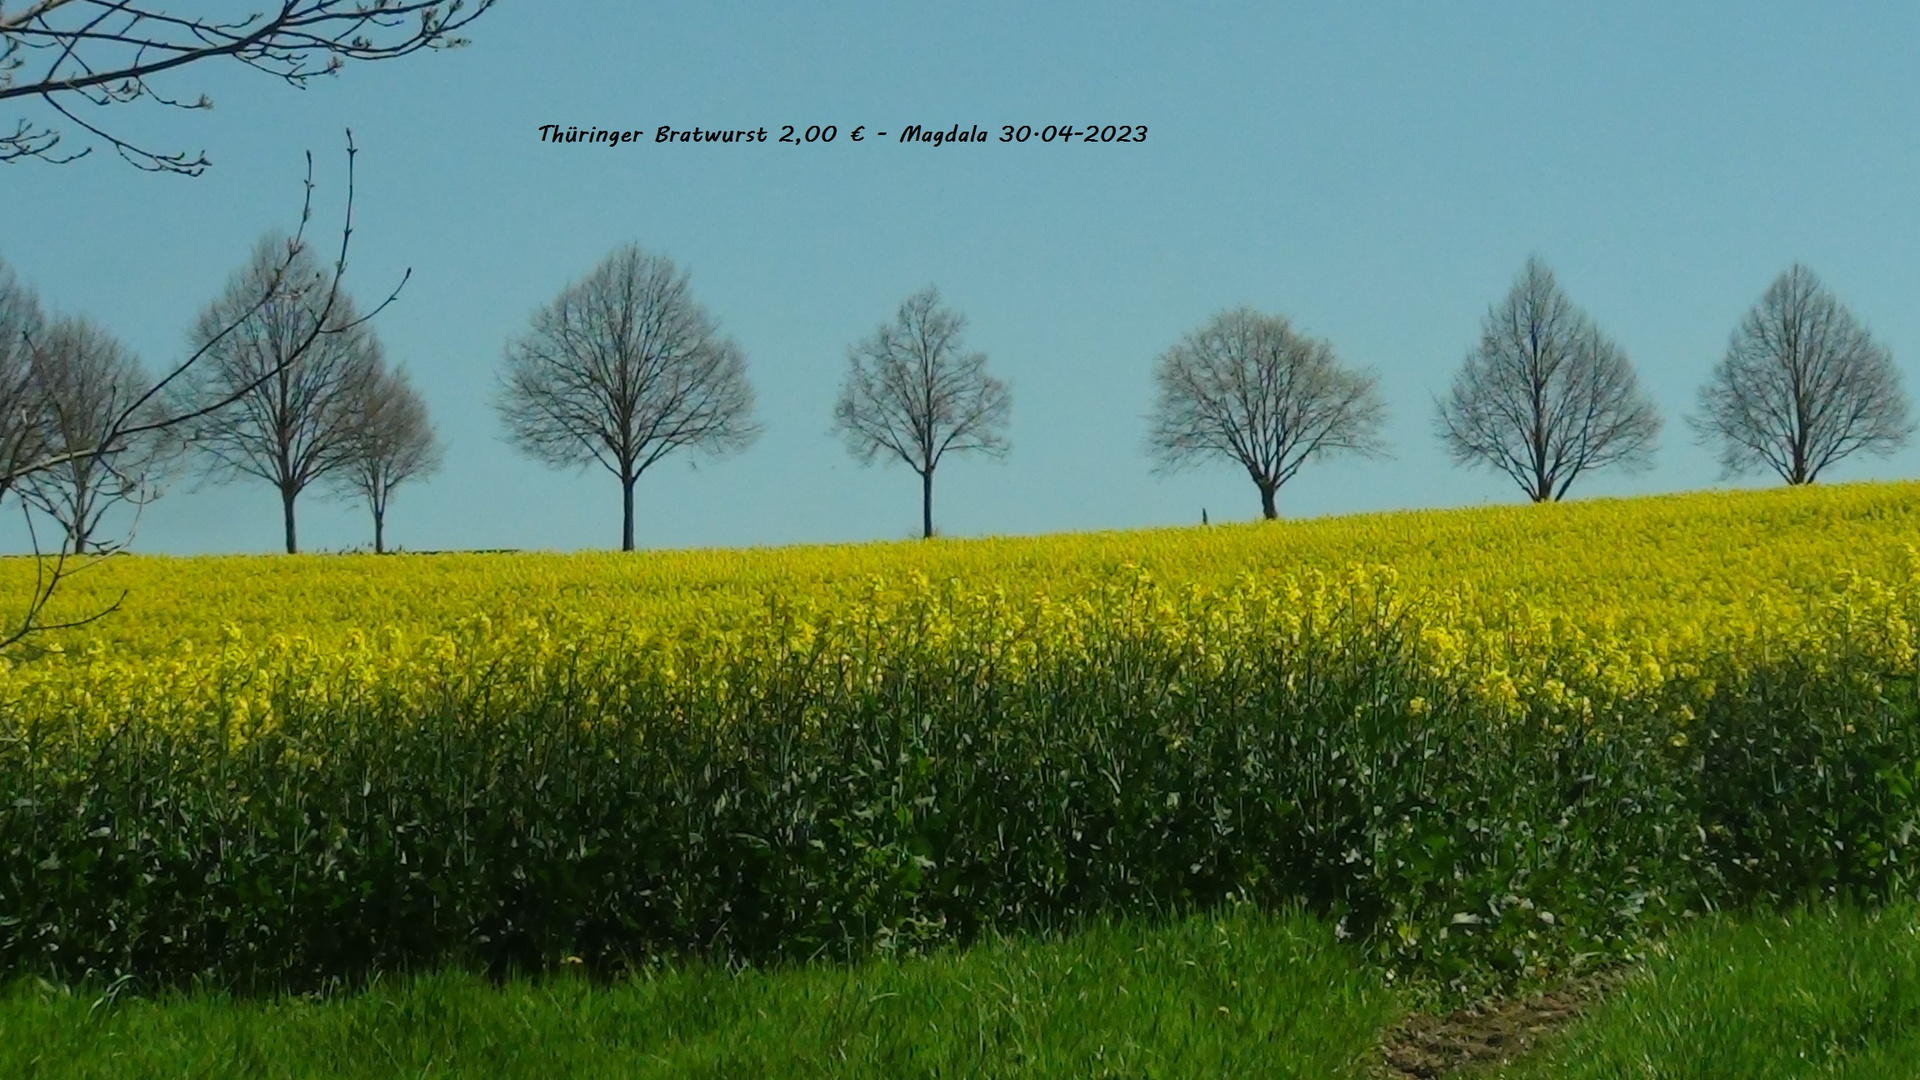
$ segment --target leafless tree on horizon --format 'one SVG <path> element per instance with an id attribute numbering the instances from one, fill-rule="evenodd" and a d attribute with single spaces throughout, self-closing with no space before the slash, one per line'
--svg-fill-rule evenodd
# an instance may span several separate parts
<path id="1" fill-rule="evenodd" d="M 375 554 L 385 554 L 384 529 L 388 507 L 394 490 L 405 481 L 430 475 L 442 465 L 442 449 L 433 431 L 424 400 L 408 379 L 405 369 L 381 367 L 364 383 L 353 412 L 353 443 L 347 464 L 336 474 L 340 491 L 365 501 L 373 518 Z"/>
<path id="2" fill-rule="evenodd" d="M 980 453 L 999 458 L 1011 449 L 1004 431 L 1010 417 L 1011 395 L 1006 383 L 986 373 L 987 355 L 964 350 L 965 316 L 941 306 L 938 290 L 930 286 L 904 300 L 894 320 L 848 350 L 848 374 L 834 408 L 834 427 L 856 459 L 867 465 L 877 457 L 902 459 L 922 480 L 922 539 L 933 537 L 933 489 L 936 468 L 948 453 Z"/>
<path id="3" fill-rule="evenodd" d="M 599 463 L 618 479 L 622 494 L 622 551 L 635 547 L 634 486 L 642 474 L 662 459 L 683 449 L 717 456 L 741 450 L 759 436 L 744 353 L 691 294 L 688 275 L 667 258 L 631 244 L 619 248 L 532 317 L 530 329 L 507 346 L 496 405 L 513 446 L 556 469 Z"/>
<path id="4" fill-rule="evenodd" d="M 205 476 L 219 483 L 246 475 L 273 485 L 281 500 L 286 553 L 298 553 L 296 501 L 305 490 L 351 465 L 355 441 L 355 406 L 383 360 L 380 344 L 344 292 L 329 290 L 327 276 L 306 248 L 291 248 L 285 237 L 271 232 L 257 242 L 246 265 L 231 276 L 221 296 L 203 310 L 192 331 L 193 344 L 206 349 L 205 360 L 178 387 L 176 408 L 188 412 L 212 400 L 233 399 L 230 407 L 206 413 L 185 426 L 182 433 L 205 464 Z"/>
<path id="5" fill-rule="evenodd" d="M 22 282 L 6 263 L 0 260 L 0 500 L 13 490 L 27 468 L 44 456 L 42 442 L 44 431 L 34 404 L 32 344 L 41 337 L 46 319 L 35 292 Z"/>
<path id="6" fill-rule="evenodd" d="M 302 89 L 317 76 L 336 74 L 347 61 L 382 60 L 466 44 L 457 32 L 487 11 L 496 0 L 266 0 L 265 11 L 228 1 L 211 12 L 203 1 L 200 14 L 174 14 L 161 4 L 123 0 L 0 0 L 0 100 L 35 102 L 53 116 L 45 123 L 20 115 L 10 133 L 0 130 L 0 164 L 29 159 L 65 163 L 87 155 L 93 147 L 64 151 L 62 125 L 74 126 L 142 170 L 197 175 L 210 165 L 205 153 L 156 152 L 115 134 L 89 113 L 145 100 L 164 107 L 192 110 L 212 108 L 208 96 L 164 92 L 151 81 L 203 60 L 226 58 Z"/>
<path id="7" fill-rule="evenodd" d="M 1534 503 L 1561 500 L 1580 475 L 1614 465 L 1633 471 L 1649 467 L 1662 422 L 1654 402 L 1640 388 L 1628 357 L 1560 288 L 1551 270 L 1539 258 L 1529 258 L 1504 300 L 1488 309 L 1480 343 L 1468 354 L 1445 397 L 1436 399 L 1436 432 L 1456 465 L 1490 467 L 1512 478 Z"/>
<path id="8" fill-rule="evenodd" d="M 50 453 L 97 448 L 97 453 L 75 455 L 25 477 L 23 497 L 61 526 L 72 554 L 104 553 L 115 546 L 101 542 L 97 532 L 106 514 L 118 505 L 143 506 L 157 496 L 156 482 L 168 447 L 162 431 L 150 431 L 139 437 L 114 438 L 112 429 L 128 403 L 144 395 L 152 381 L 125 345 L 87 317 L 71 316 L 55 320 L 40 337 L 33 361 L 33 403 L 42 428 L 41 445 Z"/>
<path id="9" fill-rule="evenodd" d="M 1907 445 L 1914 431 L 1900 375 L 1889 349 L 1874 340 L 1859 319 L 1803 265 L 1797 263 L 1778 276 L 1733 332 L 1727 350 L 1699 392 L 1699 412 L 1688 420 L 1701 443 L 1716 443 L 1723 476 L 1730 477 L 1764 467 L 1772 470 L 1790 485 L 1811 484 L 1825 468 L 1857 452 L 1886 456 Z"/>
<path id="10" fill-rule="evenodd" d="M 1328 342 L 1301 334 L 1285 319 L 1243 306 L 1221 312 L 1160 356 L 1155 363 L 1156 398 L 1147 445 L 1159 471 L 1170 471 L 1220 457 L 1243 467 L 1259 490 L 1263 517 L 1277 518 L 1276 493 L 1309 461 L 1341 451 L 1374 457 L 1386 451 L 1378 435 L 1386 413 L 1373 373 L 1344 367 Z"/>

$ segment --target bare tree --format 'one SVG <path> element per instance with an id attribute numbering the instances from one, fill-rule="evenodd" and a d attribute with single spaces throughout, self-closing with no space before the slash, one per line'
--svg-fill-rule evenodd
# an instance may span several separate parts
<path id="1" fill-rule="evenodd" d="M 1260 492 L 1263 517 L 1277 518 L 1276 492 L 1309 461 L 1340 451 L 1373 456 L 1386 452 L 1378 434 L 1386 413 L 1372 373 L 1343 367 L 1328 342 L 1299 334 L 1284 317 L 1266 315 L 1244 306 L 1220 313 L 1157 358 L 1154 375 L 1157 393 L 1148 448 L 1163 471 L 1224 457 L 1243 466 Z"/>
<path id="2" fill-rule="evenodd" d="M 646 469 L 682 448 L 717 455 L 740 450 L 758 436 L 744 354 L 690 293 L 688 277 L 669 259 L 630 244 L 611 253 L 588 276 L 566 287 L 554 301 L 534 314 L 529 331 L 508 345 L 496 405 L 515 447 L 557 469 L 599 463 L 619 480 L 623 500 L 622 551 L 635 548 L 634 486 Z"/>
<path id="3" fill-rule="evenodd" d="M 56 162 L 72 161 L 93 149 L 63 150 L 61 124 L 71 124 L 142 170 L 197 174 L 210 164 L 204 154 L 154 152 L 123 139 L 88 117 L 105 108 L 142 101 L 183 109 L 209 109 L 212 103 L 204 94 L 192 96 L 159 88 L 177 69 L 205 60 L 227 58 L 300 88 L 317 76 L 335 74 L 347 60 L 380 60 L 465 44 L 457 32 L 493 5 L 492 0 L 268 0 L 263 11 L 234 4 L 197 4 L 198 13 L 175 13 L 162 4 L 111 0 L 0 0 L 0 98 L 35 104 L 51 115 L 44 123 L 22 114 L 11 133 L 0 133 L 0 163 L 32 158 Z"/>
<path id="4" fill-rule="evenodd" d="M 1649 467 L 1662 421 L 1651 398 L 1638 387 L 1636 374 L 1623 350 L 1603 334 L 1588 315 L 1569 301 L 1548 266 L 1530 257 L 1503 301 L 1488 309 L 1480 342 L 1467 356 L 1446 397 L 1436 400 L 1438 435 L 1456 465 L 1491 467 L 1511 477 L 1535 503 L 1561 500 L 1580 474 L 1615 465 L 1631 470 Z"/>
<path id="5" fill-rule="evenodd" d="M 309 250 L 272 233 L 259 240 L 246 266 L 232 276 L 223 294 L 204 310 L 191 333 L 204 358 L 177 387 L 176 409 L 197 412 L 208 402 L 231 400 L 230 406 L 202 413 L 184 427 L 183 435 L 205 461 L 209 478 L 221 481 L 247 475 L 270 483 L 281 496 L 286 552 L 298 552 L 295 506 L 298 496 L 312 484 L 352 465 L 356 442 L 355 403 L 381 362 L 380 344 L 356 312 L 352 300 L 331 283 Z"/>
<path id="6" fill-rule="evenodd" d="M 433 474 L 441 466 L 442 454 L 427 413 L 425 403 L 402 369 L 392 369 L 382 366 L 365 380 L 353 406 L 353 440 L 347 464 L 336 475 L 341 490 L 366 501 L 373 518 L 375 553 L 384 553 L 384 524 L 392 493 L 404 481 Z"/>
<path id="7" fill-rule="evenodd" d="M 75 554 L 107 551 L 96 534 L 106 512 L 123 504 L 142 505 L 153 498 L 164 445 L 159 430 L 117 439 L 113 428 L 130 403 L 144 396 L 152 382 L 129 349 L 99 326 L 85 317 L 66 317 L 52 323 L 37 343 L 33 358 L 33 397 L 45 452 L 57 455 L 82 450 L 26 477 L 23 497 L 57 522 L 66 534 L 68 548 Z M 151 401 L 145 419 L 151 419 L 156 403 Z"/>
<path id="8" fill-rule="evenodd" d="M 1899 373 L 1889 349 L 1875 341 L 1854 314 L 1805 267 L 1797 263 L 1776 279 L 1734 331 L 1727 350 L 1700 391 L 1698 414 L 1688 420 L 1702 442 L 1717 443 L 1724 474 L 1731 477 L 1763 466 L 1774 471 L 1790 485 L 1811 484 L 1826 467 L 1859 451 L 1884 456 L 1906 445 L 1914 430 Z"/>
<path id="9" fill-rule="evenodd" d="M 1004 432 L 1011 413 L 1011 393 L 1004 382 L 986 373 L 987 355 L 964 350 L 964 315 L 941 306 L 938 291 L 930 286 L 901 303 L 893 322 L 879 326 L 873 335 L 848 349 L 848 374 L 834 408 L 834 427 L 855 457 L 866 465 L 877 456 L 904 461 L 922 480 L 922 538 L 933 537 L 933 488 L 936 469 L 946 454 L 975 452 L 1004 457 L 1011 446 Z"/>
<path id="10" fill-rule="evenodd" d="M 34 403 L 32 345 L 42 332 L 45 319 L 35 293 L 23 283 L 4 262 L 0 260 L 0 499 L 14 487 L 23 470 L 43 456 L 41 441 L 45 431 Z"/>

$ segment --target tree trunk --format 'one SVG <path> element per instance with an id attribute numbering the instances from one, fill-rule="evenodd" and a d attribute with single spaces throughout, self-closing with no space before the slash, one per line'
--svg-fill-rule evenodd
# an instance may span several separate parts
<path id="1" fill-rule="evenodd" d="M 282 495 L 286 553 L 296 555 L 298 551 L 297 542 L 295 511 L 295 499 L 298 491 L 284 486 L 281 490 Z"/>
<path id="2" fill-rule="evenodd" d="M 74 514 L 71 540 L 73 553 L 77 555 L 85 553 L 91 536 L 92 498 L 92 490 L 83 478 L 77 485 L 73 502 Z"/>
<path id="3" fill-rule="evenodd" d="M 1804 435 L 1796 434 L 1792 448 L 1790 472 L 1787 478 L 1790 487 L 1809 484 L 1814 480 L 1807 467 L 1807 455 L 1804 446 Z"/>
<path id="4" fill-rule="evenodd" d="M 376 509 L 373 513 L 375 549 L 375 554 L 384 554 L 384 543 L 383 534 L 384 516 L 382 512 Z"/>
<path id="5" fill-rule="evenodd" d="M 635 544 L 634 487 L 638 476 L 623 476 L 621 480 L 622 485 L 623 501 L 622 551 L 633 551 Z"/>
<path id="6" fill-rule="evenodd" d="M 923 540 L 933 537 L 933 520 L 932 515 L 933 493 L 933 470 L 929 468 L 921 474 L 923 483 Z"/>
<path id="7" fill-rule="evenodd" d="M 1277 519 L 1276 494 L 1278 487 L 1262 483 L 1259 487 L 1261 497 L 1263 517 L 1268 520 Z"/>

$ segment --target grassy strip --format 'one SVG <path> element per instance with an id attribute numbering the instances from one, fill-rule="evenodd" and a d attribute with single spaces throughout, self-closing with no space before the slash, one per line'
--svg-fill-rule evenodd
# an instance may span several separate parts
<path id="1" fill-rule="evenodd" d="M 763 972 L 697 967 L 595 987 L 584 979 L 559 977 L 495 986 L 463 973 L 381 981 L 366 990 L 333 998 L 234 999 L 218 993 L 106 1002 L 23 983 L 0 999 L 0 1075 L 11 1077 L 381 1077 L 395 1076 L 850 1077 L 983 1076 L 1018 1077 L 1359 1076 L 1380 1029 L 1395 1018 L 1396 1000 L 1323 923 L 1299 914 L 1264 916 L 1243 911 L 1162 926 L 1105 925 L 1060 940 L 987 942 L 969 950 L 846 966 L 816 964 Z"/>
<path id="2" fill-rule="evenodd" d="M 1644 976 L 1629 983 L 1591 1017 L 1570 1029 L 1546 1049 L 1498 1074 L 1511 1080 L 1646 1077 L 1680 1080 L 1818 1077 L 1851 1080 L 1907 1080 L 1920 1074 L 1920 906 L 1905 902 L 1872 913 L 1849 908 L 1815 910 L 1790 916 L 1721 917 L 1675 939 Z"/>

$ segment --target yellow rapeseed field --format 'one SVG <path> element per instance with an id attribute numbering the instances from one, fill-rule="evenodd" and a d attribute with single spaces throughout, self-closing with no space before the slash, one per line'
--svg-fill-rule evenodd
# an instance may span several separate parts
<path id="1" fill-rule="evenodd" d="M 1334 644 L 1355 619 L 1398 620 L 1413 630 L 1425 661 L 1483 698 L 1555 718 L 1590 717 L 1709 666 L 1791 651 L 1817 657 L 1841 649 L 1868 654 L 1889 678 L 1911 675 L 1920 596 L 1914 549 L 1920 541 L 1920 484 L 1898 483 L 1369 515 L 1312 521 L 1027 538 L 663 553 L 358 555 L 103 559 L 67 580 L 51 618 L 97 611 L 125 593 L 121 609 L 82 629 L 44 635 L 0 669 L 0 702 L 16 719 L 75 710 L 106 724 L 118 717 L 218 708 L 244 730 L 294 699 L 345 703 L 368 693 L 423 703 L 454 689 L 526 694 L 583 668 L 685 683 L 703 693 L 750 693 L 717 661 L 751 652 L 776 665 L 831 653 L 846 678 L 924 650 L 980 656 L 1002 677 L 1031 664 L 1064 662 L 1104 634 L 1148 635 L 1217 666 L 1280 635 Z M 0 564 L 0 586 L 16 608 L 33 576 L 28 561 Z M 619 679 L 595 683 L 617 695 Z"/>

